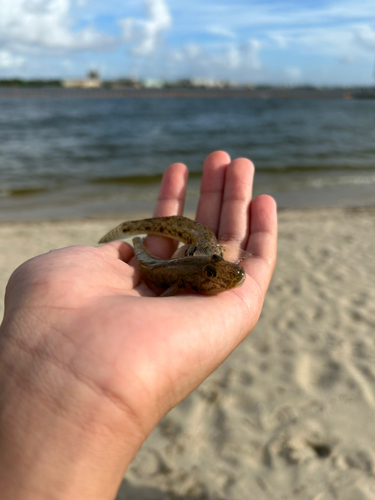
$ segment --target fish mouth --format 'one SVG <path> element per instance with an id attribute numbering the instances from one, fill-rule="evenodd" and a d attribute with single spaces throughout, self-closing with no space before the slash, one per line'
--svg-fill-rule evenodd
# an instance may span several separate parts
<path id="1" fill-rule="evenodd" d="M 244 270 L 241 267 L 237 272 L 238 276 L 238 280 L 235 286 L 236 288 L 242 286 L 246 278 L 246 274 Z"/>

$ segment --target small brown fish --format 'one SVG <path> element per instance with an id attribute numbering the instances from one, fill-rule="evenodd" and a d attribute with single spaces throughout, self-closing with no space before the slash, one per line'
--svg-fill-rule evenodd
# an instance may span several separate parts
<path id="1" fill-rule="evenodd" d="M 226 261 L 223 257 L 224 247 L 218 244 L 215 234 L 202 224 L 182 216 L 171 216 L 124 222 L 105 235 L 98 243 L 103 243 L 115 240 L 131 234 L 148 234 L 159 235 L 179 240 L 187 244 L 181 257 L 178 250 L 172 259 L 164 260 L 156 258 L 149 253 L 140 238 L 133 238 L 134 251 L 143 277 L 149 280 L 158 287 L 165 289 L 163 296 L 172 295 L 182 291 L 195 292 L 210 295 L 214 295 L 235 287 L 241 286 L 245 279 L 245 273 L 242 267 L 234 263 Z"/>

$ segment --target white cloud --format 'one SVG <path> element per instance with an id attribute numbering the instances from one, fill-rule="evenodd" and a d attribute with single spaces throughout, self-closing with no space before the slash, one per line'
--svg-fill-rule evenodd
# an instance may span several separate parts
<path id="1" fill-rule="evenodd" d="M 244 64 L 248 67 L 253 69 L 257 69 L 261 66 L 260 62 L 258 58 L 258 54 L 261 47 L 261 43 L 258 40 L 250 39 L 244 43 L 240 45 L 239 50 L 241 57 L 239 64 Z"/>
<path id="2" fill-rule="evenodd" d="M 194 44 L 188 44 L 184 49 L 182 52 L 182 59 L 193 60 L 197 59 L 203 55 L 203 50 L 198 45 Z"/>
<path id="3" fill-rule="evenodd" d="M 209 34 L 221 36 L 229 38 L 236 38 L 236 35 L 230 30 L 222 26 L 218 25 L 211 25 L 207 27 L 207 31 Z"/>
<path id="4" fill-rule="evenodd" d="M 154 52 L 159 42 L 161 33 L 171 27 L 172 23 L 172 19 L 167 6 L 164 0 L 145 0 L 144 7 L 147 18 L 146 20 L 142 20 L 131 18 L 126 18 L 119 21 L 119 24 L 122 28 L 122 32 L 124 41 L 132 46 L 131 51 L 134 55 L 144 56 Z"/>
<path id="5" fill-rule="evenodd" d="M 54 50 L 98 50 L 107 46 L 112 43 L 112 38 L 99 33 L 94 28 L 90 27 L 75 31 L 70 14 L 71 0 L 0 0 L 0 44 L 21 53 L 37 52 L 41 49 Z"/>
<path id="6" fill-rule="evenodd" d="M 296 40 L 306 45 L 316 46 L 317 52 L 330 53 L 339 57 L 343 51 L 338 48 L 342 41 L 349 46 L 353 44 L 355 33 L 360 23 L 367 18 L 368 25 L 374 26 L 375 16 L 375 5 L 374 0 L 342 0 L 319 2 L 316 6 L 303 3 L 275 2 L 260 0 L 237 3 L 235 9 L 229 1 L 208 5 L 200 0 L 190 0 L 191 9 L 194 13 L 194 17 L 188 17 L 188 26 L 185 30 L 187 34 L 193 35 L 204 31 L 207 26 L 221 26 L 225 18 L 225 29 L 230 33 L 236 33 L 238 40 L 251 30 L 253 38 L 262 38 L 266 35 L 279 48 L 294 47 Z M 373 33 L 364 30 L 359 32 L 358 37 L 364 46 L 373 46 Z"/>
<path id="7" fill-rule="evenodd" d="M 150 22 L 154 23 L 158 30 L 163 30 L 169 28 L 172 20 L 167 5 L 164 0 L 145 0 L 145 10 L 150 19 Z"/>
<path id="8" fill-rule="evenodd" d="M 5 69 L 11 69 L 23 67 L 25 63 L 25 59 L 24 58 L 19 56 L 15 56 L 9 52 L 5 50 L 0 50 L 0 68 Z"/>
<path id="9" fill-rule="evenodd" d="M 244 81 L 261 68 L 262 66 L 258 57 L 261 45 L 258 40 L 251 39 L 241 44 L 231 44 L 228 46 L 223 46 L 214 52 L 208 51 L 195 44 L 188 44 L 183 49 L 171 51 L 165 58 L 172 67 L 176 75 L 183 75 L 196 78 L 205 78 L 226 79 Z"/>
<path id="10" fill-rule="evenodd" d="M 275 48 L 287 48 L 295 53 L 308 57 L 313 54 L 320 57 L 323 56 L 333 57 L 337 60 L 349 62 L 361 59 L 363 60 L 368 58 L 367 51 L 371 50 L 375 51 L 375 33 L 369 26 L 353 24 L 343 25 L 341 24 L 337 26 L 317 26 L 306 28 L 296 27 L 268 32 L 268 47 Z"/>
<path id="11" fill-rule="evenodd" d="M 358 27 L 356 35 L 356 40 L 359 44 L 361 46 L 368 50 L 375 51 L 375 31 L 368 25 L 362 25 Z"/>
<path id="12" fill-rule="evenodd" d="M 343 64 L 351 64 L 355 62 L 356 60 L 355 56 L 353 54 L 347 53 L 349 54 L 344 54 L 343 56 L 339 58 L 339 62 Z"/>
<path id="13" fill-rule="evenodd" d="M 269 38 L 274 41 L 279 48 L 285 48 L 289 45 L 287 37 L 283 34 L 281 33 L 271 33 L 273 32 L 269 33 Z"/>
<path id="14" fill-rule="evenodd" d="M 225 19 L 225 26 L 232 31 L 236 31 L 242 27 L 249 28 L 277 28 L 303 24 L 306 28 L 319 25 L 327 25 L 331 23 L 346 22 L 360 22 L 364 19 L 374 17 L 375 7 L 373 0 L 342 0 L 318 2 L 316 7 L 312 4 L 308 5 L 304 2 L 273 2 L 262 0 L 254 0 L 247 2 L 239 2 L 234 6 L 229 0 L 225 2 L 219 1 L 210 5 L 200 0 L 189 0 L 190 11 L 194 13 L 194 18 L 198 27 L 218 23 Z"/>
<path id="15" fill-rule="evenodd" d="M 300 69 L 296 67 L 286 67 L 284 71 L 285 71 L 286 76 L 290 83 L 295 83 L 301 79 L 302 73 Z"/>

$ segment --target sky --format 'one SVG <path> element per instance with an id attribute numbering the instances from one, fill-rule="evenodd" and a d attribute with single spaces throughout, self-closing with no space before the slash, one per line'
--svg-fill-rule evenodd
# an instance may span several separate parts
<path id="1" fill-rule="evenodd" d="M 199 78 L 251 84 L 324 85 L 374 85 L 375 37 L 375 0 L 249 0 L 105 0 L 0 0 L 0 78 L 82 78 L 91 70 L 97 70 L 103 79 L 129 78 L 175 80 L 183 78 Z"/>

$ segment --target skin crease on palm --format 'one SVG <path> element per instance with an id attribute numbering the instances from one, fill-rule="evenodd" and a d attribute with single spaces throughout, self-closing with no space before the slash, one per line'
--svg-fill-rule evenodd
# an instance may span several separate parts
<path id="1" fill-rule="evenodd" d="M 226 153 L 218 151 L 209 155 L 205 162 L 196 219 L 214 231 L 220 243 L 236 244 L 253 255 L 241 263 L 246 272 L 246 280 L 241 287 L 213 296 L 187 295 L 159 298 L 141 281 L 132 249 L 124 242 L 116 241 L 97 247 L 75 246 L 53 251 L 26 262 L 13 273 L 7 288 L 4 320 L 0 332 L 0 485 L 4 499 L 33 498 L 106 499 L 114 498 L 126 468 L 147 436 L 161 418 L 215 370 L 250 332 L 257 322 L 276 261 L 277 226 L 275 201 L 265 194 L 251 200 L 254 167 L 250 161 L 242 158 L 231 161 Z M 177 162 L 165 170 L 154 216 L 182 215 L 188 170 Z M 170 258 L 177 243 L 165 238 L 148 236 L 148 249 L 160 258 Z"/>

